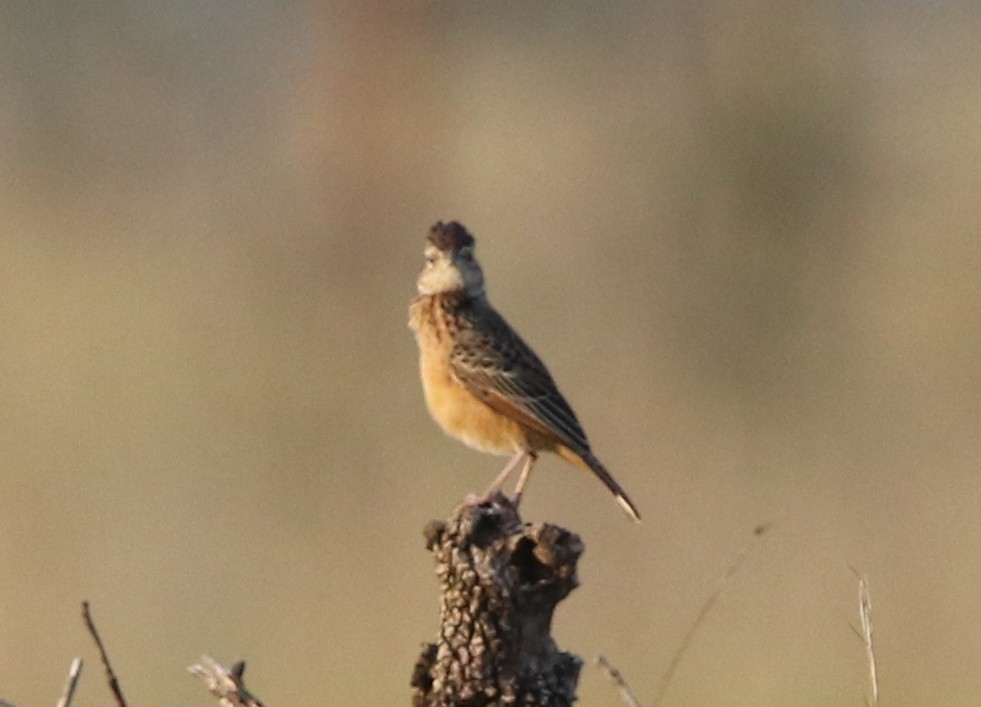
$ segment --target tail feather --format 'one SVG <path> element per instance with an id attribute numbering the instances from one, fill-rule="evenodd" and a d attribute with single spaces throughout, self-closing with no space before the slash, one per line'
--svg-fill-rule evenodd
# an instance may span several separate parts
<path id="1" fill-rule="evenodd" d="M 594 455 L 590 452 L 580 455 L 561 445 L 556 451 L 562 457 L 573 464 L 592 471 L 607 488 L 612 492 L 621 508 L 636 522 L 640 522 L 641 518 L 638 510 L 625 491 Z"/>

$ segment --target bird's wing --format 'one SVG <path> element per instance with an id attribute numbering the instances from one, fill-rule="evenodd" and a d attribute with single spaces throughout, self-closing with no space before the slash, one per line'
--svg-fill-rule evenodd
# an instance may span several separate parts
<path id="1" fill-rule="evenodd" d="M 539 358 L 496 311 L 488 306 L 458 331 L 450 360 L 451 372 L 466 388 L 495 410 L 543 436 L 566 446 L 578 454 L 588 453 L 589 445 L 586 436 L 570 406 L 559 392 L 548 370 Z"/>

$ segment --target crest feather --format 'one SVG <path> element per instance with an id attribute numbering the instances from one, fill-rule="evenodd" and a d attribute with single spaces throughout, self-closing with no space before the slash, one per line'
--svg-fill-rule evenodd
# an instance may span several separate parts
<path id="1" fill-rule="evenodd" d="M 453 221 L 445 223 L 440 221 L 432 226 L 427 237 L 430 243 L 442 251 L 457 251 L 467 246 L 474 247 L 475 241 L 471 234 L 460 223 Z"/>

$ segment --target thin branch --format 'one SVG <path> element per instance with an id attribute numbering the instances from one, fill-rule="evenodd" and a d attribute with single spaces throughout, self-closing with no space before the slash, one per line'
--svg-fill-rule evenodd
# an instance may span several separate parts
<path id="1" fill-rule="evenodd" d="M 721 595 L 728 582 L 741 565 L 750 548 L 753 541 L 761 537 L 772 527 L 768 523 L 757 526 L 754 530 L 754 538 L 738 552 L 720 579 L 714 592 L 707 598 L 671 660 L 662 678 L 653 703 L 654 707 L 660 705 L 685 653 L 690 646 L 697 631 Z"/>
<path id="2" fill-rule="evenodd" d="M 218 697 L 223 707 L 264 707 L 263 703 L 245 688 L 243 678 L 245 667 L 244 661 L 236 662 L 229 670 L 208 656 L 202 656 L 199 663 L 188 667 L 187 671 L 201 679 L 214 696 Z"/>
<path id="3" fill-rule="evenodd" d="M 602 655 L 598 655 L 595 660 L 596 664 L 611 682 L 616 686 L 623 701 L 629 707 L 642 707 L 620 671 L 614 666 Z"/>
<path id="4" fill-rule="evenodd" d="M 71 663 L 64 691 L 61 697 L 57 703 L 56 707 L 70 707 L 71 702 L 79 680 L 83 666 L 83 662 L 80 657 L 76 657 Z"/>
<path id="5" fill-rule="evenodd" d="M 109 685 L 119 707 L 128 707 L 124 698 L 116 675 L 112 668 L 108 655 L 92 619 L 90 609 L 89 601 L 82 601 L 82 613 L 84 621 L 98 648 L 102 662 L 105 668 Z"/>

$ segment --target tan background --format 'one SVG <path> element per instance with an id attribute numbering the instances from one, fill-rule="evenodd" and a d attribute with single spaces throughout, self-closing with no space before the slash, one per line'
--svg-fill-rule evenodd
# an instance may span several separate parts
<path id="1" fill-rule="evenodd" d="M 247 657 L 249 683 L 271 705 L 406 705 L 411 664 L 437 624 L 435 585 L 420 529 L 491 479 L 501 465 L 439 434 L 423 409 L 406 315 L 426 228 L 437 218 L 459 218 L 476 233 L 492 299 L 549 363 L 603 458 L 646 514 L 643 526 L 632 526 L 596 481 L 552 458 L 541 465 L 525 501 L 526 517 L 570 524 L 587 541 L 580 587 L 555 617 L 560 645 L 588 657 L 609 654 L 647 702 L 695 614 L 757 523 L 771 522 L 690 646 L 665 705 L 862 705 L 866 679 L 850 563 L 870 576 L 884 705 L 975 705 L 981 700 L 981 50 L 977 3 L 641 2 L 351 2 L 305 3 L 18 3 L 0 11 L 0 696 L 24 706 L 54 703 L 73 655 L 87 657 L 78 705 L 110 701 L 77 605 L 89 598 L 132 704 L 214 704 L 183 668 L 204 652 L 226 662 Z M 620 705 L 606 681 L 588 666 L 581 680 L 582 705 Z"/>

